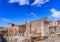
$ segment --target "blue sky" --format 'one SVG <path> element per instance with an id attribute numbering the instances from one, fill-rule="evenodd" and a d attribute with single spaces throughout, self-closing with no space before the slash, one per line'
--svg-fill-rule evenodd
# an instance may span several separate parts
<path id="1" fill-rule="evenodd" d="M 0 26 L 7 26 L 8 23 L 21 24 L 25 23 L 25 21 L 33 21 L 44 17 L 48 17 L 49 20 L 56 20 L 60 19 L 60 0 L 0 0 Z"/>

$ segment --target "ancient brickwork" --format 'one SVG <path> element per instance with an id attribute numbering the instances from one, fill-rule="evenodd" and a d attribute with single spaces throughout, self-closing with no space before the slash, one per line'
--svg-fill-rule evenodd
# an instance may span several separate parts
<path id="1" fill-rule="evenodd" d="M 30 38 L 35 41 L 37 41 L 39 39 L 40 40 L 44 38 L 44 39 L 47 38 L 50 40 L 53 36 L 50 36 L 54 34 L 55 36 L 53 37 L 57 36 L 55 37 L 60 37 L 60 20 L 58 21 L 50 21 L 46 18 L 42 18 L 44 19 L 41 19 L 33 21 L 27 22 L 21 25 L 16 24 L 18 25 L 10 23 L 9 22 L 8 27 L 4 28 L 0 28 L 0 32 L 4 34 L 4 36 L 12 36 L 12 37 L 17 35 L 24 36 L 30 39 Z M 35 40 L 32 38 L 37 38 Z"/>
<path id="2" fill-rule="evenodd" d="M 48 33 L 49 27 L 47 18 L 44 18 L 44 19 L 33 21 L 32 21 L 28 23 L 26 23 L 26 30 L 27 34 L 26 32 L 27 35 L 31 34 L 33 36 L 45 36 L 46 32 L 47 34 Z M 49 34 L 46 35 L 47 36 Z M 46 29 L 48 30 L 45 30 Z"/>

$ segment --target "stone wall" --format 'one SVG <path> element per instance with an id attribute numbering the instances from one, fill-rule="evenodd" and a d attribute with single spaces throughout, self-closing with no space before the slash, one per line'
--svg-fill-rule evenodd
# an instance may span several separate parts
<path id="1" fill-rule="evenodd" d="M 25 32 L 27 33 L 25 33 L 27 37 L 30 33 L 30 37 L 31 35 L 34 36 L 45 36 L 46 35 L 47 37 L 46 33 L 48 33 L 49 29 L 48 21 L 45 17 L 44 19 L 42 19 L 34 21 L 27 23 L 26 24 L 26 31 Z M 45 30 L 46 29 L 48 30 Z"/>

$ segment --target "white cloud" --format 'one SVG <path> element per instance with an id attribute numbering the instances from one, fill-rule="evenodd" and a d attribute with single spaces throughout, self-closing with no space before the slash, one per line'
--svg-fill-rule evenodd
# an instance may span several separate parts
<path id="1" fill-rule="evenodd" d="M 16 3 L 17 2 L 21 5 L 29 5 L 29 0 L 9 0 L 9 3 Z"/>
<path id="2" fill-rule="evenodd" d="M 47 2 L 49 2 L 49 0 L 36 0 L 30 5 L 38 5 L 39 6 Z"/>
<path id="3" fill-rule="evenodd" d="M 9 0 L 9 3 L 16 3 L 17 2 L 21 5 L 29 5 L 29 2 L 30 4 L 29 0 Z M 30 5 L 34 6 L 33 5 L 41 6 L 40 5 L 47 3 L 45 2 L 49 2 L 49 0 L 36 0 L 31 4 Z"/>
<path id="4" fill-rule="evenodd" d="M 50 10 L 51 14 L 52 12 L 51 17 L 60 19 L 60 11 L 57 11 L 57 10 L 53 8 Z"/>
<path id="5" fill-rule="evenodd" d="M 10 19 L 2 18 L 0 18 L 0 20 L 7 22 L 11 20 Z"/>
<path id="6" fill-rule="evenodd" d="M 14 0 L 9 0 L 9 3 L 14 3 L 16 1 Z"/>
<path id="7" fill-rule="evenodd" d="M 30 14 L 35 17 L 37 16 L 35 13 L 31 12 Z"/>
<path id="8" fill-rule="evenodd" d="M 36 17 L 38 15 L 33 12 L 29 13 L 31 14 L 25 14 L 26 16 L 31 17 L 31 16 Z"/>

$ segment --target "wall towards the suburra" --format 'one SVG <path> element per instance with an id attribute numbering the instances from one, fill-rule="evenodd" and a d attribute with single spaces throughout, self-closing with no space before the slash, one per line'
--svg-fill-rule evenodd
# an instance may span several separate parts
<path id="1" fill-rule="evenodd" d="M 34 37 L 43 36 L 48 36 L 49 34 L 49 28 L 48 19 L 46 18 L 44 18 L 39 20 L 28 22 L 26 22 L 26 29 L 25 33 L 26 31 L 25 35 L 27 36 L 31 35 L 29 36 L 36 36 Z"/>

